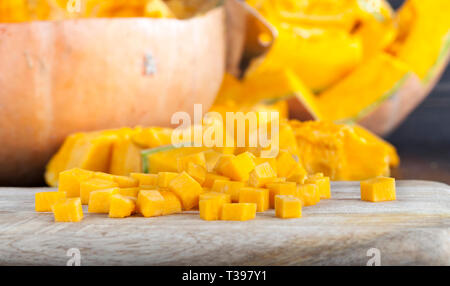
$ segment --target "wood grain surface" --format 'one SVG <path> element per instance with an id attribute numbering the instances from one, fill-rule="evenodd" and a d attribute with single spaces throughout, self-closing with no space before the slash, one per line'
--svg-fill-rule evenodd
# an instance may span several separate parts
<path id="1" fill-rule="evenodd" d="M 52 213 L 35 213 L 34 208 L 34 193 L 45 189 L 0 188 L 0 265 L 65 265 L 70 258 L 66 254 L 69 248 L 79 248 L 81 255 L 81 265 L 365 265 L 371 257 L 367 256 L 367 250 L 377 248 L 380 252 L 382 265 L 450 265 L 450 187 L 444 184 L 422 181 L 397 181 L 397 202 L 371 203 L 360 201 L 359 182 L 339 182 L 331 184 L 333 199 L 322 201 L 316 206 L 303 208 L 303 218 L 287 220 L 276 219 L 272 210 L 258 215 L 255 220 L 246 222 L 202 221 L 196 211 L 164 217 L 152 218 L 133 217 L 124 219 L 109 219 L 105 215 L 85 213 L 85 219 L 80 223 L 54 223 Z"/>

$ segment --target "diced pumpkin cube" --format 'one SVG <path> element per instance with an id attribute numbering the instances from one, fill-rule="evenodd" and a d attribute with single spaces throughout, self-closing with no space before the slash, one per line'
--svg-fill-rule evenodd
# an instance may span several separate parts
<path id="1" fill-rule="evenodd" d="M 80 222 L 83 218 L 83 212 L 80 198 L 67 198 L 69 199 L 60 200 L 52 205 L 52 210 L 56 222 Z"/>
<path id="2" fill-rule="evenodd" d="M 241 221 L 245 221 L 249 220 L 254 219 L 256 215 L 256 211 L 257 207 L 255 203 L 226 203 L 222 205 L 221 221 L 222 220 Z"/>
<path id="3" fill-rule="evenodd" d="M 118 175 L 127 176 L 133 172 L 139 172 L 141 169 L 141 148 L 135 144 L 131 138 L 127 137 L 125 138 L 119 138 L 114 141 L 112 148 L 112 152 L 109 171 L 111 174 Z"/>
<path id="4" fill-rule="evenodd" d="M 161 194 L 164 198 L 164 202 L 163 215 L 168 215 L 178 213 L 182 211 L 182 206 L 180 201 L 177 196 L 173 193 L 169 191 L 160 191 Z"/>
<path id="5" fill-rule="evenodd" d="M 254 160 L 255 156 L 249 152 L 244 152 L 234 157 L 222 168 L 221 173 L 222 175 L 226 176 L 235 181 L 240 181 L 244 182 L 249 180 L 249 175 L 251 171 L 255 168 L 255 164 Z"/>
<path id="6" fill-rule="evenodd" d="M 222 193 L 212 192 L 201 194 L 200 198 L 199 207 L 200 213 L 200 217 L 205 220 L 219 220 L 221 215 L 222 207 L 224 203 L 231 203 L 230 195 Z"/>
<path id="7" fill-rule="evenodd" d="M 361 196 L 361 200 L 372 202 L 391 201 L 396 200 L 396 196 L 395 179 L 387 177 L 379 177 L 360 182 Z"/>
<path id="8" fill-rule="evenodd" d="M 202 167 L 206 170 L 206 161 L 204 152 L 199 152 L 197 153 L 196 153 L 177 158 L 177 160 L 178 172 L 187 171 L 190 163 L 192 163 L 198 165 Z"/>
<path id="9" fill-rule="evenodd" d="M 136 173 L 131 173 L 130 176 L 131 177 L 139 181 L 139 186 L 147 185 L 148 186 L 157 186 L 158 184 L 158 175 L 156 174 L 137 173 Z"/>
<path id="10" fill-rule="evenodd" d="M 272 210 L 275 206 L 275 196 L 280 195 L 292 196 L 296 196 L 297 192 L 297 186 L 295 182 L 281 182 L 279 183 L 271 183 L 266 185 L 266 187 L 269 191 L 269 206 Z"/>
<path id="11" fill-rule="evenodd" d="M 295 160 L 292 154 L 285 150 L 280 150 L 280 151 L 277 158 L 277 172 L 279 177 L 284 177 L 288 178 L 295 174 L 307 174 L 305 170 L 302 165 Z"/>
<path id="12" fill-rule="evenodd" d="M 96 178 L 93 178 L 88 180 L 81 182 L 80 187 L 80 193 L 81 203 L 84 204 L 88 204 L 89 202 L 89 198 L 90 194 L 92 191 L 101 190 L 118 187 L 118 184 L 115 182 L 105 180 Z"/>
<path id="13" fill-rule="evenodd" d="M 117 194 L 115 194 L 111 196 L 110 202 L 109 217 L 112 218 L 122 218 L 130 216 L 135 212 L 136 206 L 136 200 L 135 198 L 131 198 L 123 195 Z"/>
<path id="14" fill-rule="evenodd" d="M 115 181 L 114 178 L 115 176 L 111 174 L 102 172 L 94 172 L 94 178 L 96 178 L 109 181 L 113 182 Z"/>
<path id="15" fill-rule="evenodd" d="M 35 194 L 35 210 L 38 212 L 51 212 L 52 210 L 52 205 L 56 203 L 58 201 L 66 198 L 66 193 L 62 192 L 40 192 Z"/>
<path id="16" fill-rule="evenodd" d="M 303 204 L 303 206 L 311 206 L 317 204 L 320 200 L 320 193 L 318 188 L 317 185 L 313 184 L 303 184 L 297 186 L 297 194 L 296 196 L 302 200 Z"/>
<path id="17" fill-rule="evenodd" d="M 139 181 L 136 179 L 131 177 L 125 176 L 114 176 L 114 181 L 118 184 L 120 188 L 129 188 L 138 187 L 139 185 Z"/>
<path id="18" fill-rule="evenodd" d="M 239 203 L 255 203 L 257 206 L 257 212 L 263 212 L 269 209 L 269 190 L 265 189 L 262 189 L 246 187 L 240 190 L 239 199 Z"/>
<path id="19" fill-rule="evenodd" d="M 330 181 L 329 177 L 324 177 L 323 174 L 319 173 L 320 174 L 311 175 L 306 178 L 305 183 L 312 184 L 316 184 L 319 190 L 320 195 L 321 199 L 330 199 L 331 197 L 331 192 Z"/>
<path id="20" fill-rule="evenodd" d="M 178 176 L 180 174 L 173 172 L 162 172 L 158 173 L 158 181 L 157 186 L 161 188 L 168 188 L 170 182 Z"/>
<path id="21" fill-rule="evenodd" d="M 253 171 L 251 171 L 249 178 L 249 185 L 256 188 L 262 187 L 273 180 L 276 176 L 276 172 L 272 169 L 271 165 L 267 162 L 264 163 L 256 166 Z"/>
<path id="22" fill-rule="evenodd" d="M 223 176 L 213 173 L 206 173 L 205 178 L 205 180 L 202 186 L 208 188 L 212 188 L 216 180 L 228 181 L 231 180 L 227 177 Z"/>
<path id="23" fill-rule="evenodd" d="M 222 154 L 213 150 L 208 150 L 203 152 L 205 157 L 206 166 L 206 170 L 209 172 L 213 172 L 214 168 L 216 165 L 219 159 L 222 155 Z"/>
<path id="24" fill-rule="evenodd" d="M 169 183 L 169 190 L 175 193 L 180 200 L 181 200 L 182 206 L 184 210 L 189 210 L 193 208 L 198 206 L 199 197 L 203 190 L 200 184 L 194 179 L 185 172 L 181 173 Z"/>
<path id="25" fill-rule="evenodd" d="M 190 162 L 189 162 L 187 167 L 185 171 L 198 182 L 199 182 L 202 186 L 206 178 L 206 169 L 203 167 L 194 163 Z"/>
<path id="26" fill-rule="evenodd" d="M 287 181 L 292 182 L 294 182 L 298 184 L 304 184 L 307 178 L 307 175 L 302 173 L 296 172 L 298 173 L 291 174 L 287 179 Z"/>
<path id="27" fill-rule="evenodd" d="M 222 154 L 218 160 L 214 168 L 214 171 L 220 174 L 224 174 L 224 172 L 229 164 L 230 164 L 232 160 L 235 156 L 231 154 Z"/>
<path id="28" fill-rule="evenodd" d="M 88 211 L 88 212 L 93 213 L 109 213 L 110 205 L 110 203 L 112 195 L 120 193 L 119 192 L 119 188 L 112 188 L 110 189 L 92 191 L 89 196 Z"/>
<path id="29" fill-rule="evenodd" d="M 275 213 L 277 217 L 285 219 L 290 218 L 300 218 L 302 215 L 302 201 L 298 198 L 294 196 L 275 195 Z"/>
<path id="30" fill-rule="evenodd" d="M 138 196 L 138 194 L 141 189 L 138 187 L 133 187 L 131 188 L 120 188 L 118 192 L 118 194 L 128 197 L 133 197 L 137 198 Z"/>
<path id="31" fill-rule="evenodd" d="M 269 163 L 275 173 L 277 173 L 277 159 L 272 157 L 270 158 L 256 157 L 254 160 L 256 165 L 259 165 L 267 162 L 268 163 Z"/>
<path id="32" fill-rule="evenodd" d="M 159 191 L 153 190 L 144 190 L 139 192 L 137 203 L 137 208 L 140 213 L 145 217 L 150 217 L 159 216 L 163 214 L 164 208 L 164 198 Z"/>
<path id="33" fill-rule="evenodd" d="M 67 198 L 78 197 L 80 196 L 80 182 L 84 181 L 93 177 L 94 172 L 77 168 L 64 171 L 59 174 L 59 181 L 58 192 L 65 192 Z"/>
<path id="34" fill-rule="evenodd" d="M 232 202 L 238 202 L 239 200 L 239 194 L 241 189 L 245 186 L 245 182 L 237 182 L 225 180 L 215 180 L 213 186 L 210 191 L 216 192 L 220 192 L 225 193 L 230 195 Z"/>

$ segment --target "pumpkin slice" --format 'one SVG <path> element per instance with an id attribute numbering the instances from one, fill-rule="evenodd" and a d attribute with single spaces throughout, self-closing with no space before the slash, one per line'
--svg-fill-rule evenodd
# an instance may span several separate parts
<path id="1" fill-rule="evenodd" d="M 450 13 L 450 2 L 446 0 L 423 1 L 419 0 L 408 0 L 401 8 L 398 14 L 398 20 L 402 29 L 396 41 L 391 48 L 394 54 L 410 66 L 426 83 L 434 79 L 442 68 L 448 63 L 449 47 L 449 41 L 450 22 L 447 17 Z"/>
<path id="2" fill-rule="evenodd" d="M 333 121 L 354 121 L 359 119 L 377 107 L 396 93 L 410 75 L 411 76 L 409 68 L 404 63 L 385 53 L 381 53 L 372 59 L 361 65 L 347 77 L 331 88 L 321 94 L 318 99 L 318 104 L 322 115 L 322 119 Z"/>

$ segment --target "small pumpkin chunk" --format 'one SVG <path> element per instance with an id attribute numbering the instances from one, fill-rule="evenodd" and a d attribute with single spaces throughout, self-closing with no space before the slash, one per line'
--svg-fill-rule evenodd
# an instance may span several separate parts
<path id="1" fill-rule="evenodd" d="M 137 208 L 140 213 L 145 217 L 150 217 L 159 216 L 163 214 L 164 208 L 164 198 L 159 191 L 153 190 L 144 190 L 139 192 L 137 203 Z"/>
<path id="2" fill-rule="evenodd" d="M 80 193 L 81 203 L 84 204 L 88 204 L 89 202 L 89 197 L 91 192 L 98 190 L 102 190 L 106 189 L 115 188 L 119 185 L 115 182 L 110 181 L 96 178 L 93 178 L 88 180 L 81 182 L 80 187 Z"/>
<path id="3" fill-rule="evenodd" d="M 277 167 L 278 177 L 283 177 L 288 178 L 295 175 L 299 175 L 304 174 L 306 175 L 306 171 L 301 164 L 296 161 L 291 153 L 285 150 L 280 150 L 279 154 L 277 158 Z"/>
<path id="4" fill-rule="evenodd" d="M 396 196 L 395 179 L 387 177 L 379 177 L 360 182 L 361 200 L 366 201 L 372 202 L 391 201 L 396 200 Z"/>
<path id="5" fill-rule="evenodd" d="M 319 201 L 320 203 L 320 193 L 318 188 L 317 185 L 313 184 L 303 184 L 297 186 L 297 197 L 301 199 L 303 203 L 303 206 L 309 206 L 316 205 Z"/>
<path id="6" fill-rule="evenodd" d="M 297 186 L 295 182 L 280 182 L 278 183 L 271 183 L 266 185 L 266 187 L 269 191 L 269 206 L 271 209 L 275 208 L 275 196 L 280 195 L 292 196 L 296 196 L 297 192 Z"/>
<path id="7" fill-rule="evenodd" d="M 219 192 L 229 194 L 232 202 L 239 202 L 239 194 L 241 189 L 245 186 L 245 182 L 237 182 L 226 180 L 216 180 L 213 185 L 211 191 L 215 192 Z"/>
<path id="8" fill-rule="evenodd" d="M 102 172 L 94 172 L 94 178 L 102 179 L 103 180 L 110 181 L 114 182 L 115 180 L 114 181 L 115 176 L 114 175 Z"/>
<path id="9" fill-rule="evenodd" d="M 133 197 L 137 198 L 139 193 L 140 189 L 139 187 L 134 187 L 130 188 L 120 188 L 118 192 L 118 194 L 129 197 Z"/>
<path id="10" fill-rule="evenodd" d="M 83 212 L 80 198 L 67 198 L 69 199 L 60 200 L 52 206 L 52 211 L 54 215 L 55 222 L 80 222 L 83 218 Z"/>
<path id="11" fill-rule="evenodd" d="M 109 189 L 93 191 L 92 191 L 89 196 L 88 212 L 93 213 L 109 213 L 110 207 L 110 203 L 112 195 L 120 193 L 119 192 L 119 188 L 113 188 Z"/>
<path id="12" fill-rule="evenodd" d="M 223 176 L 213 173 L 206 173 L 205 176 L 205 180 L 202 185 L 204 187 L 208 188 L 212 188 L 216 180 L 228 181 L 231 180 L 227 177 Z"/>
<path id="13" fill-rule="evenodd" d="M 114 181 L 119 184 L 117 185 L 121 188 L 129 188 L 138 187 L 139 185 L 139 181 L 136 179 L 131 177 L 123 176 L 114 176 Z"/>
<path id="14" fill-rule="evenodd" d="M 206 180 L 206 169 L 203 167 L 199 165 L 192 162 L 189 162 L 187 167 L 186 172 L 198 182 L 202 185 L 203 185 L 205 180 Z"/>
<path id="15" fill-rule="evenodd" d="M 169 184 L 172 180 L 178 176 L 178 173 L 172 172 L 161 172 L 159 173 L 158 174 L 158 181 L 157 186 L 161 188 L 168 188 Z"/>
<path id="16" fill-rule="evenodd" d="M 240 181 L 244 182 L 249 180 L 249 175 L 251 171 L 255 168 L 255 164 L 254 160 L 255 156 L 249 152 L 245 152 L 233 157 L 232 157 L 230 161 L 226 165 L 222 167 L 221 171 L 222 175 L 226 176 L 235 181 Z"/>
<path id="17" fill-rule="evenodd" d="M 274 179 L 275 179 L 277 175 L 276 173 L 268 162 L 264 163 L 256 166 L 253 171 L 251 171 L 249 178 L 249 185 L 256 188 L 262 187 L 269 183 Z"/>
<path id="18" fill-rule="evenodd" d="M 300 218 L 302 215 L 302 201 L 298 198 L 294 196 L 275 195 L 275 212 L 276 216 L 283 219 L 294 218 Z"/>
<path id="19" fill-rule="evenodd" d="M 199 198 L 200 194 L 203 193 L 203 189 L 199 183 L 185 172 L 182 172 L 175 178 L 170 182 L 169 186 L 169 190 L 173 192 L 180 199 L 184 210 L 190 210 L 198 206 Z"/>
<path id="20" fill-rule="evenodd" d="M 52 205 L 56 203 L 58 201 L 66 198 L 66 193 L 62 192 L 40 192 L 35 194 L 35 211 L 40 212 L 51 212 L 52 210 Z"/>
<path id="21" fill-rule="evenodd" d="M 80 195 L 80 185 L 82 181 L 92 178 L 94 174 L 94 172 L 78 168 L 67 170 L 59 173 L 59 182 L 58 191 L 66 193 L 66 198 L 79 197 Z"/>
<path id="22" fill-rule="evenodd" d="M 205 169 L 206 171 L 206 160 L 204 152 L 200 152 L 198 153 L 192 154 L 178 158 L 177 159 L 177 166 L 178 172 L 187 171 L 190 164 L 194 164 L 199 166 Z"/>
<path id="23" fill-rule="evenodd" d="M 139 181 L 139 186 L 147 185 L 148 186 L 156 186 L 158 183 L 158 175 L 156 174 L 138 173 L 131 173 L 130 176 L 131 177 Z"/>
<path id="24" fill-rule="evenodd" d="M 226 203 L 222 205 L 222 207 L 221 220 L 240 221 L 245 221 L 254 219 L 256 215 L 256 210 L 257 208 L 256 204 L 252 203 Z"/>
<path id="25" fill-rule="evenodd" d="M 161 194 L 164 198 L 163 215 L 168 215 L 172 214 L 179 213 L 182 211 L 182 206 L 180 201 L 177 196 L 173 193 L 169 191 L 160 191 Z"/>
<path id="26" fill-rule="evenodd" d="M 263 212 L 269 209 L 269 190 L 265 189 L 262 189 L 246 187 L 240 190 L 239 199 L 239 203 L 255 203 L 257 206 L 257 212 Z"/>
<path id="27" fill-rule="evenodd" d="M 223 204 L 227 203 L 231 203 L 231 199 L 230 195 L 223 193 L 211 192 L 207 192 L 200 195 L 199 208 L 200 213 L 200 217 L 205 220 L 219 220 L 221 213 Z"/>
<path id="28" fill-rule="evenodd" d="M 305 183 L 312 184 L 316 184 L 319 190 L 321 200 L 322 199 L 330 199 L 331 197 L 331 192 L 330 181 L 329 177 L 325 177 L 322 173 L 316 173 L 318 174 L 311 175 L 306 178 Z"/>
<path id="29" fill-rule="evenodd" d="M 109 217 L 112 218 L 123 218 L 131 216 L 135 211 L 136 207 L 136 200 L 135 198 L 131 198 L 120 194 L 115 194 L 111 196 L 110 202 Z"/>

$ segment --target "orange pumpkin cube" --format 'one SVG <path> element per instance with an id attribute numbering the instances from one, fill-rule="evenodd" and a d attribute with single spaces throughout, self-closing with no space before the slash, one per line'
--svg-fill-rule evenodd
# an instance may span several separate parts
<path id="1" fill-rule="evenodd" d="M 139 186 L 145 185 L 150 186 L 156 186 L 158 183 L 158 175 L 156 174 L 138 173 L 131 173 L 130 176 L 131 177 L 139 181 Z"/>
<path id="2" fill-rule="evenodd" d="M 245 152 L 231 158 L 229 162 L 224 166 L 222 167 L 221 172 L 222 175 L 226 176 L 235 181 L 240 181 L 244 182 L 249 180 L 249 175 L 251 171 L 255 168 L 255 164 L 254 160 L 255 156 L 249 152 Z"/>
<path id="3" fill-rule="evenodd" d="M 114 177 L 115 177 L 114 175 L 102 172 L 94 172 L 94 178 L 96 178 L 100 179 L 114 182 Z"/>
<path id="4" fill-rule="evenodd" d="M 231 201 L 230 195 L 222 193 L 212 192 L 208 192 L 201 195 L 199 205 L 200 217 L 205 220 L 219 220 L 221 213 L 222 209 L 222 205 L 226 203 L 230 203 Z"/>
<path id="5" fill-rule="evenodd" d="M 269 158 L 257 157 L 254 160 L 256 165 L 259 165 L 267 162 L 268 163 L 269 163 L 274 172 L 277 174 L 277 159 L 273 157 Z"/>
<path id="6" fill-rule="evenodd" d="M 387 177 L 379 177 L 360 182 L 361 200 L 372 202 L 391 201 L 396 200 L 396 196 L 395 179 Z"/>
<path id="7" fill-rule="evenodd" d="M 204 152 L 199 152 L 197 153 L 192 154 L 178 158 L 177 159 L 177 166 L 178 172 L 187 171 L 190 164 L 194 164 L 199 166 L 206 170 L 206 160 Z"/>
<path id="8" fill-rule="evenodd" d="M 208 188 L 212 188 L 214 183 L 217 180 L 227 181 L 231 180 L 227 177 L 223 176 L 213 173 L 206 173 L 205 176 L 205 180 L 202 185 L 204 187 Z"/>
<path id="9" fill-rule="evenodd" d="M 329 177 L 324 177 L 323 174 L 319 173 L 318 174 L 307 176 L 305 183 L 310 184 L 316 184 L 319 190 L 320 195 L 321 199 L 330 199 L 331 197 L 331 192 L 330 181 Z"/>
<path id="10" fill-rule="evenodd" d="M 69 198 L 76 197 L 80 197 L 80 186 L 81 182 L 86 180 L 92 178 L 94 174 L 94 172 L 77 168 L 67 170 L 59 173 L 59 180 L 58 191 L 66 193 L 66 197 Z"/>
<path id="11" fill-rule="evenodd" d="M 93 213 L 109 213 L 111 197 L 119 192 L 119 188 L 112 188 L 110 189 L 92 191 L 89 196 L 88 212 Z"/>
<path id="12" fill-rule="evenodd" d="M 206 179 L 206 169 L 203 167 L 199 165 L 192 162 L 189 162 L 187 167 L 185 171 L 193 178 L 202 185 Z"/>
<path id="13" fill-rule="evenodd" d="M 280 151 L 277 158 L 277 172 L 279 177 L 283 177 L 288 178 L 294 175 L 307 174 L 306 171 L 300 163 L 295 160 L 293 155 L 289 152 L 285 150 L 280 150 Z"/>
<path id="14" fill-rule="evenodd" d="M 107 189 L 118 187 L 118 183 L 110 181 L 96 178 L 92 178 L 85 181 L 81 182 L 80 187 L 80 193 L 81 203 L 84 204 L 88 204 L 89 202 L 89 197 L 91 192 L 93 191 Z"/>
<path id="15" fill-rule="evenodd" d="M 246 187 L 240 190 L 239 199 L 239 203 L 255 203 L 257 206 L 257 212 L 263 212 L 269 209 L 269 190 L 265 189 L 262 189 Z"/>
<path id="16" fill-rule="evenodd" d="M 159 191 L 153 190 L 143 190 L 139 192 L 137 203 L 137 210 L 145 217 L 150 217 L 159 216 L 163 214 L 164 208 L 164 198 Z"/>
<path id="17" fill-rule="evenodd" d="M 117 185 L 121 188 L 129 188 L 138 187 L 139 185 L 139 181 L 136 179 L 131 177 L 125 176 L 114 176 L 114 181 L 119 184 Z"/>
<path id="18" fill-rule="evenodd" d="M 133 197 L 137 198 L 139 193 L 140 189 L 139 187 L 134 187 L 130 188 L 120 188 L 118 192 L 118 194 L 128 197 Z"/>
<path id="19" fill-rule="evenodd" d="M 300 198 L 303 202 L 303 206 L 311 206 L 316 204 L 321 201 L 320 200 L 320 193 L 318 188 L 316 184 L 303 184 L 297 186 L 297 193 L 296 197 Z"/>
<path id="20" fill-rule="evenodd" d="M 278 183 L 271 183 L 266 185 L 266 187 L 269 191 L 269 206 L 271 209 L 275 208 L 275 196 L 278 195 L 296 196 L 297 192 L 297 186 L 295 182 L 282 182 Z"/>
<path id="21" fill-rule="evenodd" d="M 131 216 L 135 211 L 136 207 L 136 200 L 135 198 L 131 198 L 123 195 L 117 194 L 115 194 L 111 196 L 110 202 L 109 217 L 112 218 L 122 218 Z"/>
<path id="22" fill-rule="evenodd" d="M 40 192 L 35 194 L 35 211 L 40 212 L 51 212 L 52 210 L 52 205 L 56 203 L 58 201 L 66 198 L 66 193 L 62 192 Z"/>
<path id="23" fill-rule="evenodd" d="M 211 191 L 215 192 L 219 192 L 229 194 L 232 202 L 238 202 L 239 200 L 239 194 L 241 189 L 245 186 L 245 182 L 237 182 L 226 180 L 216 180 L 213 185 L 211 189 Z"/>
<path id="24" fill-rule="evenodd" d="M 298 198 L 294 196 L 275 195 L 275 212 L 276 216 L 283 219 L 292 218 L 300 218 L 302 215 L 302 201 Z"/>
<path id="25" fill-rule="evenodd" d="M 173 193 L 169 191 L 160 191 L 161 194 L 164 198 L 164 200 L 163 215 L 168 215 L 172 214 L 179 213 L 182 211 L 182 206 L 180 201 L 177 196 Z"/>
<path id="26" fill-rule="evenodd" d="M 181 201 L 182 206 L 184 210 L 189 210 L 193 208 L 198 206 L 199 201 L 199 197 L 203 190 L 200 184 L 194 179 L 185 172 L 181 173 L 169 183 L 169 190 L 173 192 Z"/>
<path id="27" fill-rule="evenodd" d="M 161 188 L 168 188 L 170 182 L 180 174 L 173 172 L 159 172 L 158 175 L 158 181 L 157 186 Z"/>
<path id="28" fill-rule="evenodd" d="M 214 168 L 214 171 L 220 174 L 224 174 L 224 172 L 229 164 L 230 164 L 232 160 L 235 156 L 231 154 L 222 154 L 217 161 L 217 162 Z"/>
<path id="29" fill-rule="evenodd" d="M 251 172 L 249 176 L 249 185 L 256 188 L 262 187 L 269 183 L 274 179 L 275 179 L 277 175 L 276 173 L 268 162 L 264 163 L 256 166 Z"/>
<path id="30" fill-rule="evenodd" d="M 257 206 L 253 203 L 226 203 L 222 205 L 221 221 L 222 220 L 241 221 L 245 221 L 250 220 L 255 218 Z"/>
<path id="31" fill-rule="evenodd" d="M 52 211 L 54 215 L 55 222 L 80 222 L 83 218 L 83 212 L 80 198 L 67 198 L 69 199 L 60 200 L 52 205 Z"/>

